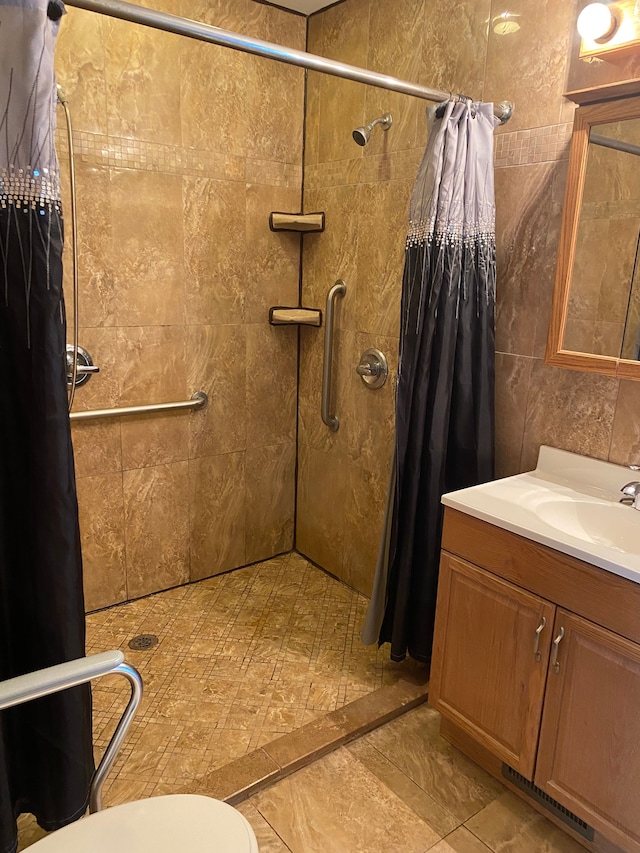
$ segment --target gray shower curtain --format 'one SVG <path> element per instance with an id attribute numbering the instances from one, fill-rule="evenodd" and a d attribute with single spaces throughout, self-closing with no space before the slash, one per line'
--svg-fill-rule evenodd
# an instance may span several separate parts
<path id="1" fill-rule="evenodd" d="M 86 646 L 78 517 L 65 376 L 66 329 L 62 288 L 62 255 L 63 235 L 58 168 L 54 147 L 56 97 L 52 55 L 63 5 L 55 0 L 0 0 L 0 680 L 83 656 Z M 22 812 L 34 813 L 42 827 L 53 830 L 84 814 L 93 767 L 90 688 L 86 685 L 0 713 L 0 853 L 12 853 L 16 846 L 15 817 Z"/>
<path id="2" fill-rule="evenodd" d="M 399 372 L 396 405 L 396 437 L 393 487 L 390 492 L 372 599 L 363 630 L 363 642 L 391 643 L 391 659 L 401 660 L 408 654 L 419 661 L 430 662 L 436 597 L 443 512 L 440 501 L 443 493 L 492 479 L 494 471 L 494 365 L 495 219 L 493 171 L 493 131 L 498 121 L 493 114 L 493 105 L 453 100 L 428 110 L 429 140 L 412 194 L 402 290 Z"/>

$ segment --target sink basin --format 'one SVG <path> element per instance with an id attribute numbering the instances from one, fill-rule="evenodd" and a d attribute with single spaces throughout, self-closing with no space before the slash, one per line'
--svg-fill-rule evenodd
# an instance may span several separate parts
<path id="1" fill-rule="evenodd" d="M 542 446 L 536 470 L 442 495 L 442 503 L 450 507 L 634 581 L 640 584 L 640 511 L 619 503 L 621 488 L 630 481 L 640 478 L 640 473 L 617 465 Z"/>
<path id="2" fill-rule="evenodd" d="M 578 539 L 601 545 L 626 553 L 640 555 L 640 512 L 629 507 L 618 504 L 566 498 L 540 501 L 535 511 L 539 518 L 547 524 L 556 529 Z"/>

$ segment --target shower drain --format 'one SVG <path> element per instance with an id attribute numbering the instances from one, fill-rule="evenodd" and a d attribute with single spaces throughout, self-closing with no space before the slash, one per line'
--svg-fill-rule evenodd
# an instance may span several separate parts
<path id="1" fill-rule="evenodd" d="M 156 635 L 150 634 L 141 634 L 131 639 L 128 644 L 129 648 L 136 650 L 147 650 L 158 644 L 158 639 Z"/>

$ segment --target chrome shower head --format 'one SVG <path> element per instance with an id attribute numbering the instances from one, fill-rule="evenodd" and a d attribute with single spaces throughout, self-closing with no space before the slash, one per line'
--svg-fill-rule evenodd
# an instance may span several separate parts
<path id="1" fill-rule="evenodd" d="M 370 138 L 371 132 L 376 125 L 380 124 L 383 130 L 386 131 L 392 126 L 392 116 L 389 112 L 374 120 L 369 124 L 365 126 L 357 128 L 352 132 L 353 139 L 358 145 L 363 146 L 367 144 Z"/>

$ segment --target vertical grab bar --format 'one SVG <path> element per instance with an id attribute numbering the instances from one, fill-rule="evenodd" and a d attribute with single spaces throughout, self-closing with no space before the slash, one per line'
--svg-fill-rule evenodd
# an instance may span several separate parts
<path id="1" fill-rule="evenodd" d="M 322 419 L 326 426 L 333 431 L 337 431 L 339 427 L 339 420 L 337 416 L 330 413 L 332 376 L 334 320 L 335 301 L 337 297 L 343 298 L 346 293 L 346 283 L 339 279 L 331 288 L 327 296 L 325 322 L 324 359 L 321 413 Z"/>

